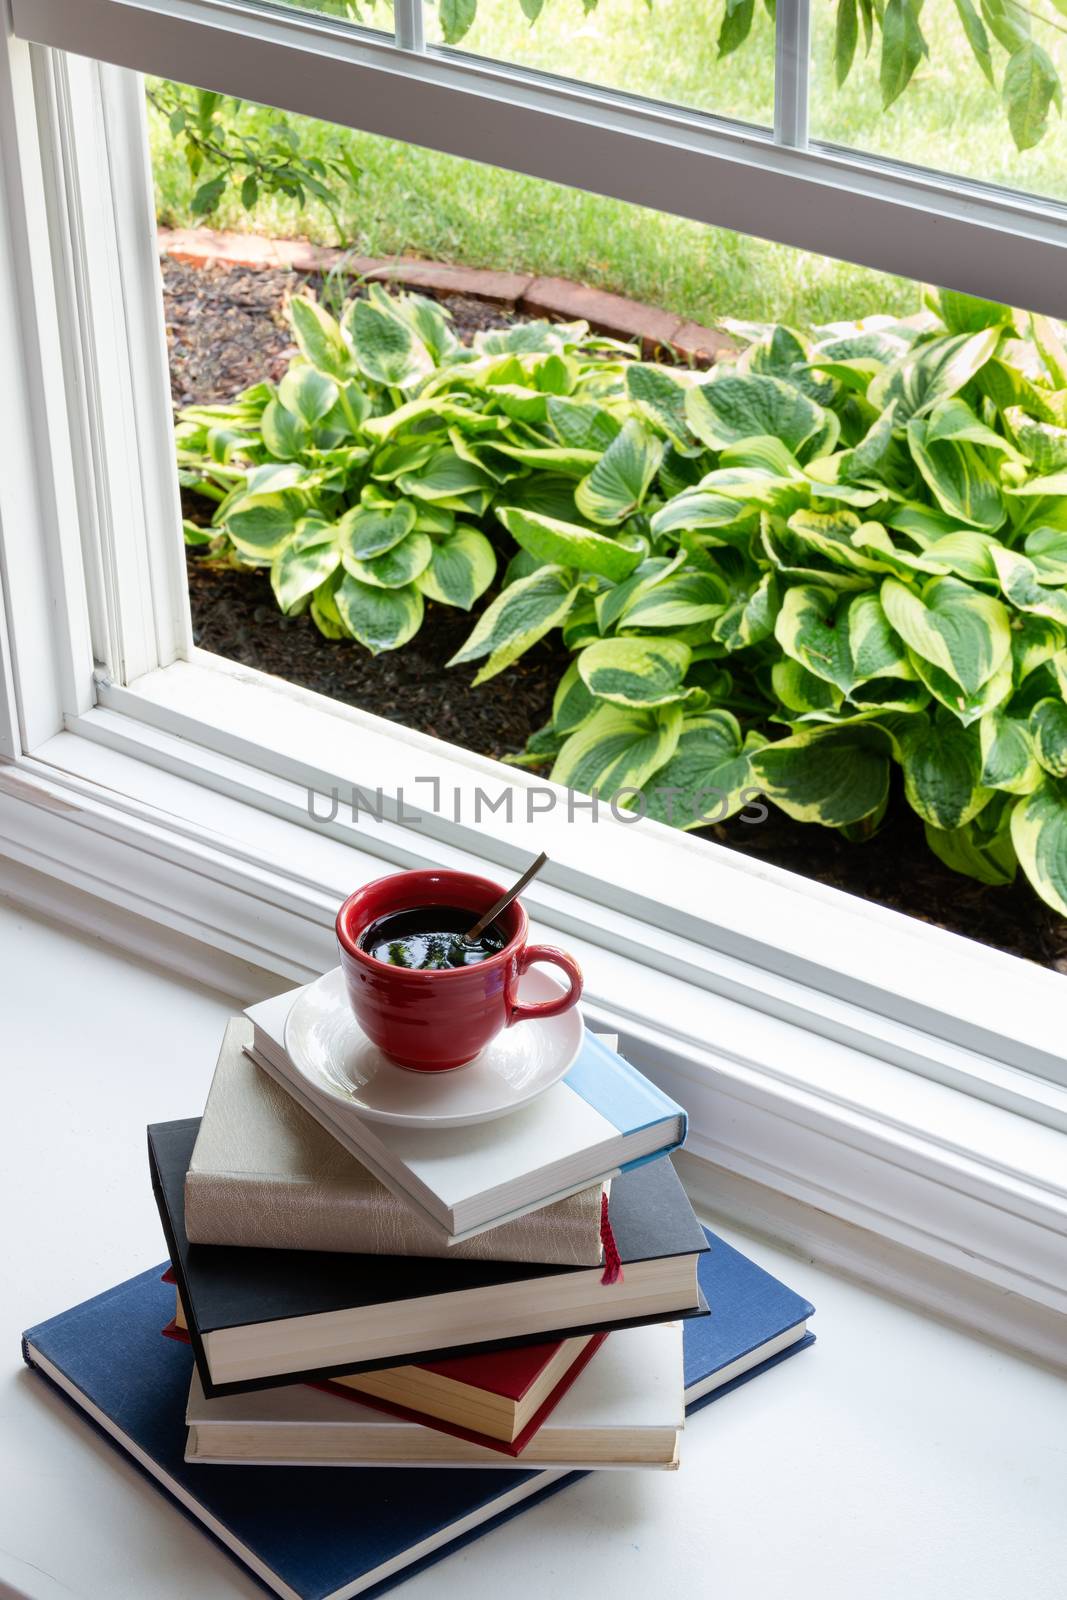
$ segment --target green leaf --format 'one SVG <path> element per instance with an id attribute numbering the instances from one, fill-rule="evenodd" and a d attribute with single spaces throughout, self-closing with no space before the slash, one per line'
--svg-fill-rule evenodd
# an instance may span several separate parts
<path id="1" fill-rule="evenodd" d="M 413 583 L 429 565 L 433 552 L 433 546 L 428 534 L 413 531 L 398 543 L 383 553 L 366 560 L 355 558 L 347 547 L 343 553 L 342 560 L 346 571 L 363 584 L 390 589 L 399 589 Z"/>
<path id="2" fill-rule="evenodd" d="M 197 188 L 190 203 L 190 208 L 194 216 L 206 216 L 216 212 L 227 186 L 227 174 L 222 173 L 205 182 Z"/>
<path id="3" fill-rule="evenodd" d="M 686 418 L 686 396 L 689 386 L 673 370 L 659 365 L 631 362 L 626 364 L 625 379 L 627 393 L 647 420 L 683 451 L 692 447 L 693 440 Z"/>
<path id="4" fill-rule="evenodd" d="M 899 639 L 892 629 L 877 595 L 870 593 L 850 597 L 838 591 L 801 584 L 786 591 L 775 625 L 775 635 L 785 651 L 811 673 L 833 684 L 842 694 L 851 695 L 858 685 L 869 680 L 897 677 L 907 679 L 915 677 Z"/>
<path id="5" fill-rule="evenodd" d="M 938 291 L 937 300 L 942 320 L 951 334 L 976 332 L 984 328 L 1012 324 L 1012 310 L 1002 303 L 972 296 L 962 292 L 942 288 Z M 958 7 L 961 0 L 955 0 Z"/>
<path id="6" fill-rule="evenodd" d="M 484 534 L 467 524 L 459 524 L 454 531 L 433 544 L 430 562 L 415 581 L 426 598 L 469 611 L 493 581 L 496 571 L 496 556 L 492 546 Z"/>
<path id="7" fill-rule="evenodd" d="M 978 725 L 982 764 L 980 779 L 981 785 L 1013 794 L 1031 793 L 1040 780 L 1041 774 L 1035 753 L 1034 742 L 1026 722 L 996 709 L 982 717 Z"/>
<path id="8" fill-rule="evenodd" d="M 686 699 L 688 694 L 682 683 L 691 659 L 690 647 L 682 642 L 671 638 L 635 637 L 601 640 L 586 647 L 578 658 L 578 669 L 587 688 L 597 698 L 619 704 L 638 707 L 668 704 Z"/>
<path id="9" fill-rule="evenodd" d="M 776 697 L 791 719 L 818 717 L 837 711 L 842 706 L 843 698 L 842 692 L 827 680 L 815 675 L 795 659 L 787 658 L 774 662 L 771 672 L 772 687 Z"/>
<path id="10" fill-rule="evenodd" d="M 277 400 L 272 400 L 263 413 L 261 424 L 264 443 L 272 455 L 283 460 L 290 460 L 299 457 L 310 441 L 308 431 L 304 423 Z"/>
<path id="11" fill-rule="evenodd" d="M 686 416 L 692 431 L 706 444 L 716 449 L 759 436 L 773 436 L 797 456 L 802 447 L 817 436 L 823 427 L 827 413 L 792 383 L 765 374 L 734 374 L 725 372 L 709 382 L 690 389 L 686 396 Z"/>
<path id="12" fill-rule="evenodd" d="M 574 493 L 579 512 L 590 521 L 608 525 L 622 522 L 641 506 L 658 468 L 663 451 L 662 443 L 631 418 Z"/>
<path id="13" fill-rule="evenodd" d="M 839 615 L 835 617 L 840 597 L 839 592 L 810 585 L 798 585 L 786 591 L 775 625 L 775 637 L 787 654 L 813 674 L 831 683 L 843 694 L 848 694 L 855 681 L 855 671 L 848 639 L 848 601 L 840 605 Z"/>
<path id="14" fill-rule="evenodd" d="M 278 605 L 283 611 L 287 611 L 324 582 L 336 569 L 340 561 L 335 528 L 315 521 L 308 521 L 299 527 L 275 558 L 271 572 L 271 582 Z"/>
<path id="15" fill-rule="evenodd" d="M 337 383 L 311 366 L 293 363 L 279 385 L 278 394 L 282 405 L 310 428 L 322 420 L 336 404 L 339 392 Z"/>
<path id="16" fill-rule="evenodd" d="M 974 821 L 957 830 L 944 830 L 925 825 L 926 840 L 933 853 L 952 869 L 993 886 L 1009 885 L 1016 876 L 1017 860 L 1009 828 L 989 837 L 981 827 L 984 817 L 984 812 Z"/>
<path id="17" fill-rule="evenodd" d="M 1033 419 L 1020 407 L 1009 407 L 1005 412 L 1005 418 L 1022 453 L 1031 464 L 1035 473 L 1040 476 L 1057 474 L 1067 467 L 1067 429 Z"/>
<path id="18" fill-rule="evenodd" d="M 679 494 L 652 515 L 651 530 L 656 539 L 679 532 L 731 527 L 750 514 L 750 508 L 741 500 L 713 490 L 698 487 Z"/>
<path id="19" fill-rule="evenodd" d="M 1012 693 L 1013 680 L 1011 659 L 1007 659 L 980 688 L 971 692 L 964 691 L 950 674 L 936 666 L 914 651 L 909 651 L 909 658 L 919 678 L 934 697 L 966 726 L 1004 704 Z"/>
<path id="20" fill-rule="evenodd" d="M 439 11 L 443 39 L 446 44 L 455 44 L 462 40 L 474 22 L 477 11 L 477 0 L 440 0 Z"/>
<path id="21" fill-rule="evenodd" d="M 683 721 L 681 706 L 673 705 L 642 711 L 609 704 L 599 706 L 592 716 L 565 741 L 550 774 L 552 780 L 578 790 L 610 797 L 622 789 L 641 789 L 658 769 L 668 762 L 677 746 Z"/>
<path id="22" fill-rule="evenodd" d="M 931 580 L 920 595 L 893 578 L 883 580 L 880 599 L 890 624 L 916 654 L 946 674 L 968 695 L 976 694 L 1010 658 L 1011 634 L 1009 615 L 1001 602 L 970 587 L 957 579 L 949 577 Z"/>
<path id="23" fill-rule="evenodd" d="M 727 586 L 721 576 L 689 567 L 642 587 L 622 612 L 619 625 L 627 629 L 637 628 L 648 629 L 688 627 L 713 620 L 722 614 L 730 598 Z"/>
<path id="24" fill-rule="evenodd" d="M 751 768 L 751 753 L 763 743 L 755 734 L 743 742 L 739 722 L 729 711 L 713 710 L 684 719 L 675 752 L 643 790 L 647 818 L 686 830 L 725 820 L 757 797 L 759 788 Z"/>
<path id="25" fill-rule="evenodd" d="M 887 0 L 882 15 L 882 52 L 880 66 L 880 82 L 883 112 L 895 101 L 908 85 L 917 66 L 928 51 L 918 20 L 918 7 L 913 0 Z"/>
<path id="26" fill-rule="evenodd" d="M 1030 712 L 1029 730 L 1033 738 L 1036 757 L 1042 768 L 1053 777 L 1060 778 L 1067 777 L 1067 705 L 1060 699 L 1048 697 L 1039 701 Z"/>
<path id="27" fill-rule="evenodd" d="M 254 173 L 249 173 L 243 180 L 241 188 L 241 200 L 246 211 L 252 211 L 258 202 L 259 194 L 259 187 L 257 179 Z"/>
<path id="28" fill-rule="evenodd" d="M 995 78 L 989 38 L 981 19 L 970 0 L 955 0 L 956 9 L 967 40 L 976 61 L 990 86 L 995 87 Z"/>
<path id="29" fill-rule="evenodd" d="M 847 79 L 853 61 L 858 37 L 858 14 L 856 0 L 838 0 L 835 29 L 834 54 L 835 80 L 839 89 Z"/>
<path id="30" fill-rule="evenodd" d="M 907 438 L 912 457 L 942 510 L 963 522 L 991 531 L 1000 527 L 1006 519 L 1006 509 L 1001 496 L 997 479 L 972 445 L 944 439 L 934 440 L 930 438 L 929 424 L 914 417 L 907 425 Z"/>
<path id="31" fill-rule="evenodd" d="M 717 58 L 720 60 L 740 47 L 748 37 L 752 24 L 754 12 L 754 0 L 725 0 L 724 10 L 717 41 Z"/>
<path id="32" fill-rule="evenodd" d="M 1025 556 L 997 545 L 990 551 L 1004 595 L 1019 610 L 1062 623 L 1067 623 L 1067 589 L 1041 584 L 1036 565 Z"/>
<path id="33" fill-rule="evenodd" d="M 350 560 L 368 560 L 380 555 L 396 546 L 410 534 L 416 522 L 416 508 L 409 500 L 401 500 L 393 502 L 383 500 L 376 503 L 358 505 L 345 513 L 338 526 L 338 537 L 341 549 Z"/>
<path id="34" fill-rule="evenodd" d="M 1061 915 L 1067 916 L 1067 785 L 1063 781 L 1047 777 L 1033 794 L 1020 800 L 1012 812 L 1011 823 L 1012 840 L 1023 871 L 1038 894 Z"/>
<path id="35" fill-rule="evenodd" d="M 963 727 L 955 718 L 942 712 L 934 721 L 917 717 L 907 728 L 900 742 L 906 796 L 913 809 L 932 826 L 944 829 L 955 829 L 963 826 L 977 815 L 990 798 L 990 790 L 981 786 L 982 757 L 977 730 Z"/>
<path id="36" fill-rule="evenodd" d="M 465 643 L 447 665 L 456 665 L 489 656 L 489 660 L 474 680 L 475 685 L 486 681 L 507 667 L 552 628 L 562 623 L 579 591 L 568 571 L 556 565 L 548 565 L 513 583 L 488 606 Z"/>
<path id="37" fill-rule="evenodd" d="M 595 712 L 599 703 L 586 686 L 579 671 L 578 663 L 575 659 L 567 668 L 555 692 L 552 713 L 552 727 L 557 735 L 564 737 L 585 723 Z"/>
<path id="38" fill-rule="evenodd" d="M 1064 630 L 1048 619 L 1032 615 L 1023 614 L 1017 621 L 1017 625 L 1013 626 L 1012 647 L 1014 676 L 1016 684 L 1022 684 L 1031 674 L 1045 663 L 1051 661 L 1063 651 L 1067 642 Z"/>
<path id="39" fill-rule="evenodd" d="M 433 359 L 424 344 L 404 320 L 368 300 L 356 300 L 349 319 L 356 361 L 365 376 L 385 386 L 405 389 L 413 386 L 429 376 L 434 369 Z"/>
<path id="40" fill-rule="evenodd" d="M 773 632 L 778 605 L 777 585 L 774 572 L 766 571 L 752 590 L 737 596 L 717 619 L 713 629 L 713 637 L 732 652 L 763 641 Z"/>
<path id="41" fill-rule="evenodd" d="M 866 397 L 878 409 L 884 409 L 894 399 L 898 401 L 896 419 L 899 426 L 912 417 L 921 416 L 939 401 L 954 395 L 982 371 L 992 356 L 1000 337 L 1000 328 L 991 327 L 972 334 L 949 335 L 920 343 L 873 379 Z"/>
<path id="42" fill-rule="evenodd" d="M 849 571 L 868 574 L 880 573 L 885 570 L 881 559 L 867 553 L 855 539 L 861 525 L 856 513 L 846 509 L 830 512 L 799 510 L 788 519 L 787 527 L 799 545 Z"/>
<path id="43" fill-rule="evenodd" d="M 770 799 L 795 820 L 839 827 L 853 825 L 875 814 L 885 805 L 889 782 L 889 740 L 882 730 L 866 722 L 847 725 L 806 728 L 786 739 L 773 742 L 751 756 L 755 778 Z"/>
<path id="44" fill-rule="evenodd" d="M 335 600 L 335 592 L 342 575 L 338 570 L 311 595 L 310 614 L 320 633 L 327 638 L 336 640 L 351 637 L 337 610 Z"/>
<path id="45" fill-rule="evenodd" d="M 1004 72 L 1002 91 L 1007 110 L 1009 126 L 1017 149 L 1021 151 L 1030 149 L 1040 142 L 1047 130 L 1049 106 L 1054 102 L 1059 109 L 1062 99 L 1060 81 L 1055 65 L 1045 49 L 1033 40 L 1026 40 L 1010 57 Z"/>
<path id="46" fill-rule="evenodd" d="M 1056 528 L 1042 526 L 1030 532 L 1024 541 L 1024 552 L 1033 564 L 1038 581 L 1045 585 L 1067 585 L 1067 531 Z"/>
<path id="47" fill-rule="evenodd" d="M 423 597 L 414 584 L 401 588 L 383 588 L 361 582 L 347 573 L 333 596 L 336 609 L 348 632 L 374 654 L 396 649 L 407 643 L 417 633 L 423 618 Z"/>
<path id="48" fill-rule="evenodd" d="M 225 530 L 239 552 L 253 560 L 272 561 L 295 528 L 294 510 L 288 498 L 282 493 L 247 496 L 240 501 L 239 508 L 228 513 L 224 523 Z"/>
<path id="49" fill-rule="evenodd" d="M 636 568 L 641 559 L 640 552 L 628 549 L 611 538 L 576 525 L 515 507 L 497 507 L 498 518 L 517 543 L 540 560 L 603 576 L 615 582 L 623 580 Z"/>
<path id="50" fill-rule="evenodd" d="M 297 343 L 306 360 L 319 372 L 328 378 L 343 382 L 355 375 L 355 363 L 338 322 L 317 303 L 302 296 L 294 296 L 289 305 L 289 314 Z"/>
<path id="51" fill-rule="evenodd" d="M 492 480 L 480 467 L 460 456 L 451 445 L 440 449 L 418 470 L 401 474 L 397 479 L 397 487 L 402 493 L 428 500 L 448 500 L 495 487 Z"/>
<path id="52" fill-rule="evenodd" d="M 545 404 L 548 421 L 562 444 L 566 447 L 587 450 L 606 450 L 621 430 L 621 423 L 613 414 L 597 404 L 554 395 L 549 395 Z"/>

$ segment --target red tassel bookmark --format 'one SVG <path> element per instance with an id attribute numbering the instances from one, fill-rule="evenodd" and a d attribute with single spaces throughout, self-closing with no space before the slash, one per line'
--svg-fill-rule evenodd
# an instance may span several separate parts
<path id="1" fill-rule="evenodd" d="M 622 1263 L 609 1218 L 608 1196 L 606 1190 L 602 1195 L 601 1218 L 601 1239 L 604 1251 L 604 1269 L 601 1281 L 603 1285 L 610 1285 L 622 1280 L 623 1274 Z"/>

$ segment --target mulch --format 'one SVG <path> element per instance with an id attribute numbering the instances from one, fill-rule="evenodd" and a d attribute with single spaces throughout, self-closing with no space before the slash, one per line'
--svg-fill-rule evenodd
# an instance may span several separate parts
<path id="1" fill-rule="evenodd" d="M 548 721 L 555 686 L 570 657 L 558 640 L 540 643 L 516 665 L 476 691 L 470 687 L 476 668 L 444 666 L 466 637 L 472 623 L 465 613 L 428 603 L 423 628 L 404 650 L 373 656 L 353 644 L 323 639 L 308 616 L 289 618 L 279 612 L 264 574 L 212 567 L 190 550 L 188 564 L 194 639 L 200 647 L 467 749 L 498 758 L 520 751 L 529 733 Z M 773 808 L 759 825 L 735 819 L 701 832 L 728 847 L 1058 970 L 1067 971 L 1067 923 L 1038 900 L 1021 876 L 1013 887 L 991 888 L 948 870 L 929 852 L 921 823 L 898 793 L 882 831 L 863 845 L 850 844 L 833 830 L 795 823 Z M 265 376 L 280 379 L 293 352 L 284 312 L 285 300 L 307 281 L 301 273 L 187 265 L 168 259 L 162 264 L 174 405 L 222 401 Z M 512 325 L 516 315 L 481 301 L 453 295 L 446 300 L 462 338 L 481 328 Z"/>

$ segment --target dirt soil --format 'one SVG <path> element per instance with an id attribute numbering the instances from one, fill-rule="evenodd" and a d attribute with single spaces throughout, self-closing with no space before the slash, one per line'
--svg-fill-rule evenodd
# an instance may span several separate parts
<path id="1" fill-rule="evenodd" d="M 443 668 L 466 636 L 471 623 L 467 614 L 428 603 L 423 628 L 404 650 L 373 657 L 355 645 L 323 639 L 308 616 L 289 618 L 278 611 L 266 576 L 255 572 L 212 569 L 190 550 L 188 568 L 195 641 L 200 647 L 476 752 L 496 757 L 519 752 L 530 732 L 548 721 L 554 688 L 570 657 L 558 641 L 540 643 L 512 668 L 476 691 L 470 687 L 475 668 Z M 920 821 L 900 796 L 879 836 L 861 845 L 850 844 L 832 830 L 796 823 L 770 807 L 767 821 L 749 825 L 736 818 L 705 831 L 705 835 L 731 848 L 1061 971 L 1067 971 L 1067 923 L 1039 901 L 1022 878 L 1006 889 L 983 886 L 944 867 L 928 849 Z M 163 272 L 174 406 L 222 401 L 264 376 L 280 378 L 293 351 L 282 308 L 305 281 L 301 275 L 282 271 L 194 267 L 167 260 Z M 484 303 L 458 296 L 446 300 L 462 338 L 481 328 L 510 325 L 516 317 Z"/>

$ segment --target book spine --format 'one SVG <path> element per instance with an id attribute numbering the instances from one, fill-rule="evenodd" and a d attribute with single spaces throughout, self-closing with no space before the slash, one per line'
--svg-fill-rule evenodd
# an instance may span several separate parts
<path id="1" fill-rule="evenodd" d="M 188 1174 L 185 1186 L 185 1224 L 190 1243 L 260 1248 L 310 1250 L 360 1254 L 519 1262 L 579 1267 L 600 1265 L 602 1255 L 599 1196 L 591 1196 L 589 1205 L 558 1204 L 451 1246 L 409 1206 L 389 1191 L 379 1190 L 370 1195 L 356 1194 L 341 1185 L 295 1182 L 249 1175 L 193 1173 Z"/>

